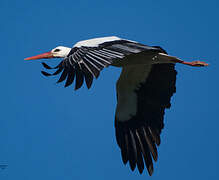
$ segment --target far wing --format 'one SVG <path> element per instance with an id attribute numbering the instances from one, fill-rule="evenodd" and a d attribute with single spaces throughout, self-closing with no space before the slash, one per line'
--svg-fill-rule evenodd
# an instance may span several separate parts
<path id="1" fill-rule="evenodd" d="M 150 175 L 153 173 L 153 165 L 152 156 L 155 162 L 158 158 L 157 147 L 160 143 L 160 133 L 164 126 L 163 120 L 164 118 L 165 108 L 170 108 L 170 101 L 171 97 L 175 91 L 176 74 L 174 64 L 157 64 L 149 66 L 144 66 L 124 67 L 117 83 L 117 100 L 118 100 L 116 112 L 115 123 L 117 142 L 121 150 L 121 153 L 124 164 L 129 163 L 132 170 L 134 170 L 137 164 L 139 172 L 142 173 L 145 165 Z"/>

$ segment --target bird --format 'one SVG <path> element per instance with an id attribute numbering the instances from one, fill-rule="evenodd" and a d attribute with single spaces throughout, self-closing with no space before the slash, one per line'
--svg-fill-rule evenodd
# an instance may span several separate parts
<path id="1" fill-rule="evenodd" d="M 109 66 L 113 66 L 122 68 L 121 74 L 116 84 L 116 93 L 117 101 L 114 124 L 115 128 L 116 140 L 121 152 L 122 160 L 125 165 L 128 163 L 133 172 L 136 168 L 141 175 L 146 168 L 150 177 L 154 170 L 153 164 L 158 160 L 158 147 L 161 142 L 160 134 L 164 126 L 164 119 L 165 109 L 171 108 L 171 98 L 176 91 L 176 78 L 177 72 L 174 67 L 176 63 L 197 67 L 209 66 L 207 63 L 200 61 L 191 61 L 193 62 L 184 61 L 174 56 L 169 55 L 164 49 L 159 46 L 148 46 L 135 41 L 125 39 L 114 36 L 95 38 L 77 42 L 72 48 L 61 46 L 55 48 L 48 52 L 27 58 L 24 60 L 30 60 L 56 58 L 62 58 L 61 62 L 56 66 L 52 67 L 42 61 L 44 68 L 49 70 L 56 69 L 52 74 L 45 71 L 41 71 L 44 76 L 53 76 L 61 74 L 57 82 L 58 83 L 65 81 L 65 87 L 70 86 L 75 80 L 75 90 L 81 88 L 85 81 L 88 90 L 93 83 L 93 79 L 97 79 L 103 69 Z"/>

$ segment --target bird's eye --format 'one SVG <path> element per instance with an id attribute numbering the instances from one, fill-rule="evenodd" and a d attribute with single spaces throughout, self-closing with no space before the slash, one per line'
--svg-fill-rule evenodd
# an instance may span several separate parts
<path id="1" fill-rule="evenodd" d="M 54 52 L 59 52 L 61 50 L 59 49 L 55 49 Z"/>

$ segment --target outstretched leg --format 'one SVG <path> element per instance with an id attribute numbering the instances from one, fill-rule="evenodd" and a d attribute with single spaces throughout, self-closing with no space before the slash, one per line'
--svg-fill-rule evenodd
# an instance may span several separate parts
<path id="1" fill-rule="evenodd" d="M 168 55 L 163 53 L 159 53 L 159 57 L 158 57 L 161 61 L 159 62 L 172 63 L 179 63 L 191 66 L 199 67 L 208 66 L 208 64 L 204 62 L 200 61 L 194 61 L 190 62 L 184 61 L 176 57 Z"/>
<path id="2" fill-rule="evenodd" d="M 208 66 L 208 64 L 204 62 L 199 61 L 185 62 L 187 61 L 178 60 L 177 63 L 179 63 L 191 66 L 199 67 Z"/>

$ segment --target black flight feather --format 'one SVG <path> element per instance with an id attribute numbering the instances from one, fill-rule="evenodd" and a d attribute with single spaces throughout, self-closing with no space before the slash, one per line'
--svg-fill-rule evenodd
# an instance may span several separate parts
<path id="1" fill-rule="evenodd" d="M 144 135 L 149 148 L 154 160 L 157 161 L 158 156 L 157 149 L 156 144 L 155 146 L 155 141 L 152 139 L 151 134 L 150 134 L 148 129 L 146 128 L 142 128 L 143 130 Z"/>
<path id="2" fill-rule="evenodd" d="M 75 71 L 73 67 L 69 70 L 68 76 L 66 81 L 65 86 L 66 87 L 72 84 L 74 80 L 75 75 Z"/>
<path id="3" fill-rule="evenodd" d="M 129 150 L 128 143 L 128 137 L 127 133 L 121 134 L 123 136 L 120 136 L 124 139 L 121 141 L 121 153 L 123 162 L 125 165 L 128 161 L 128 154 Z"/>
<path id="4" fill-rule="evenodd" d="M 44 71 L 41 71 L 41 72 L 44 76 L 48 76 L 46 77 L 53 75 L 49 73 Z"/>
<path id="5" fill-rule="evenodd" d="M 64 67 L 61 67 L 51 75 L 56 75 L 62 72 L 63 68 Z"/>
<path id="6" fill-rule="evenodd" d="M 142 150 L 142 152 L 144 159 L 149 175 L 151 176 L 153 172 L 153 164 L 151 156 L 148 145 L 146 141 L 145 135 L 144 134 L 142 130 L 141 129 L 139 136 L 140 134 L 142 145 L 143 143 L 143 146 L 141 150 Z"/>
<path id="7" fill-rule="evenodd" d="M 68 74 L 68 68 L 64 68 L 64 69 L 58 81 L 56 82 L 59 83 L 65 80 Z"/>
<path id="8" fill-rule="evenodd" d="M 89 70 L 87 69 L 83 63 L 81 63 L 81 68 L 83 72 L 86 84 L 88 89 L 91 87 L 93 80 L 93 76 Z"/>
<path id="9" fill-rule="evenodd" d="M 42 64 L 44 67 L 44 68 L 49 69 L 54 69 L 45 63 L 43 61 Z"/>
<path id="10" fill-rule="evenodd" d="M 42 66 L 43 64 L 44 68 L 49 69 L 58 69 L 56 68 L 60 67 L 61 63 L 60 62 L 57 66 L 53 67 L 52 67 L 47 64 L 43 62 L 42 61 Z"/>
<path id="11" fill-rule="evenodd" d="M 75 90 L 79 89 L 83 84 L 84 78 L 82 71 L 78 68 L 76 68 L 76 77 Z"/>
<path id="12" fill-rule="evenodd" d="M 131 130 L 129 130 L 128 137 L 129 149 L 129 153 L 128 151 L 129 155 L 129 163 L 132 171 L 134 171 L 135 167 L 136 167 L 137 157 L 137 153 L 136 144 L 133 134 Z"/>
<path id="13" fill-rule="evenodd" d="M 137 130 L 136 129 L 134 134 L 135 138 L 137 151 L 137 166 L 140 173 L 141 174 L 143 172 L 144 168 L 144 164 L 142 156 L 141 147 L 142 141 L 141 143 L 140 137 Z"/>

